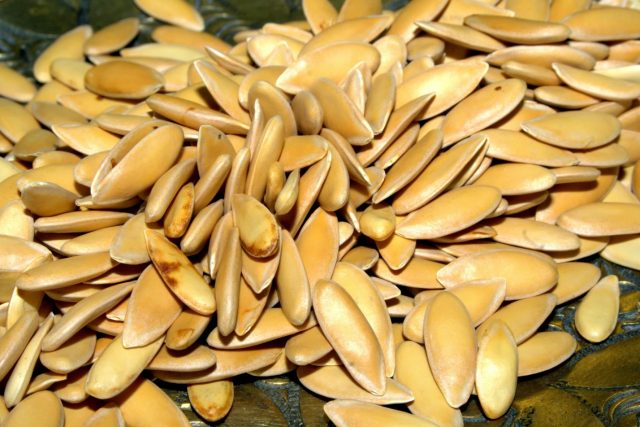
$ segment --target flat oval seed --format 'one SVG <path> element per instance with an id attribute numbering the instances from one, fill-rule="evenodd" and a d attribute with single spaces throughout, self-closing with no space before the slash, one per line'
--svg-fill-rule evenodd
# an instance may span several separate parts
<path id="1" fill-rule="evenodd" d="M 397 233 L 405 238 L 416 239 L 432 239 L 455 233 L 473 225 L 485 218 L 495 210 L 501 199 L 501 193 L 493 187 L 483 186 L 469 186 L 459 188 L 448 192 L 408 215 L 405 220 L 398 225 Z"/>
<path id="2" fill-rule="evenodd" d="M 536 65 L 550 68 L 554 62 L 566 64 L 586 70 L 592 69 L 596 61 L 591 55 L 578 49 L 564 45 L 559 44 L 555 45 L 519 46 L 509 47 L 490 53 L 485 60 L 492 65 L 496 66 L 500 66 L 509 61 L 514 61 Z"/>
<path id="3" fill-rule="evenodd" d="M 0 100 L 0 132 L 8 139 L 15 144 L 22 139 L 27 134 L 40 128 L 38 122 L 26 108 L 15 102 L 4 98 Z"/>
<path id="4" fill-rule="evenodd" d="M 95 254 L 81 255 L 57 260 L 32 269 L 20 276 L 16 282 L 16 286 L 20 289 L 29 290 L 38 290 L 55 289 L 79 283 L 100 276 L 117 265 L 117 263 L 111 259 L 108 251 Z"/>
<path id="5" fill-rule="evenodd" d="M 233 334 L 227 337 L 222 337 L 218 328 L 214 328 L 207 338 L 207 343 L 212 347 L 222 349 L 240 349 L 250 347 L 271 341 L 303 331 L 315 325 L 317 320 L 311 315 L 305 322 L 297 326 L 292 325 L 284 314 L 282 309 L 278 308 L 270 308 L 263 313 L 255 323 L 250 331 L 241 336 Z"/>
<path id="6" fill-rule="evenodd" d="M 556 177 L 553 172 L 541 166 L 515 163 L 505 163 L 489 167 L 474 183 L 474 185 L 483 186 L 483 185 L 495 187 L 505 196 L 529 194 L 547 190 L 555 185 L 556 181 Z"/>
<path id="7" fill-rule="evenodd" d="M 208 421 L 214 422 L 224 418 L 231 409 L 234 398 L 234 391 L 233 382 L 228 380 L 221 380 L 208 383 L 188 385 L 187 389 L 189 400 L 192 406 L 201 417 Z"/>
<path id="8" fill-rule="evenodd" d="M 328 142 L 322 137 L 314 135 L 300 136 L 290 136 L 286 138 L 278 161 L 282 164 L 284 171 L 288 172 L 292 170 L 309 166 L 320 160 L 326 155 Z"/>
<path id="9" fill-rule="evenodd" d="M 164 80 L 161 74 L 149 67 L 131 62 L 121 61 L 112 61 L 98 65 L 94 67 L 86 73 L 84 82 L 87 89 L 99 95 L 117 99 L 140 99 L 148 97 L 162 88 Z M 120 78 L 127 75 L 126 79 Z"/>
<path id="10" fill-rule="evenodd" d="M 109 287 L 86 298 L 71 307 L 53 327 L 43 342 L 43 351 L 52 351 L 56 350 L 85 326 L 92 321 L 113 308 L 125 297 L 130 293 L 133 287 L 133 282 L 127 282 Z"/>
<path id="11" fill-rule="evenodd" d="M 323 332 L 344 363 L 346 368 L 357 383 L 368 391 L 376 395 L 382 395 L 385 390 L 385 377 L 383 353 L 379 343 L 367 320 L 354 301 L 345 290 L 334 282 L 321 280 L 316 283 L 313 293 L 313 306 L 321 328 Z"/>
<path id="12" fill-rule="evenodd" d="M 402 384 L 408 387 L 412 392 L 415 399 L 407 404 L 410 411 L 415 414 L 441 425 L 460 427 L 464 424 L 460 411 L 449 406 L 436 383 L 429 365 L 424 347 L 413 342 L 407 341 L 398 346 L 396 355 L 397 363 L 395 378 Z"/>
<path id="13" fill-rule="evenodd" d="M 327 79 L 321 78 L 314 82 L 309 89 L 313 95 L 317 98 L 324 112 L 324 123 L 326 127 L 342 135 L 353 145 L 364 145 L 370 141 L 373 137 L 373 131 L 362 113 L 341 89 L 333 82 Z"/>
<path id="14" fill-rule="evenodd" d="M 379 259 L 372 269 L 373 273 L 381 278 L 396 284 L 425 289 L 442 289 L 442 285 L 436 280 L 436 273 L 444 266 L 442 264 L 413 256 L 401 270 L 391 270 L 383 259 Z"/>
<path id="15" fill-rule="evenodd" d="M 573 89 L 563 86 L 540 86 L 534 90 L 534 96 L 537 101 L 555 107 L 559 107 L 569 109 L 583 108 L 598 104 L 598 99 Z"/>
<path id="16" fill-rule="evenodd" d="M 371 427 L 395 426 L 414 427 L 433 427 L 437 425 L 419 417 L 405 412 L 355 400 L 334 400 L 324 405 L 324 412 L 337 427 L 346 427 L 365 424 Z"/>
<path id="17" fill-rule="evenodd" d="M 245 349 L 223 350 L 215 350 L 216 358 L 216 365 L 212 368 L 206 370 L 194 372 L 181 372 L 157 371 L 153 375 L 160 379 L 176 384 L 194 384 L 205 383 L 222 379 L 232 378 L 234 376 L 254 371 L 272 365 L 280 358 L 282 351 L 282 346 L 272 344 L 270 345 L 263 345 Z"/>
<path id="18" fill-rule="evenodd" d="M 311 308 L 311 295 L 308 281 L 302 258 L 294 241 L 290 234 L 287 230 L 282 230 L 282 239 L 280 260 L 277 272 L 276 279 L 277 290 L 281 306 L 284 313 L 291 323 L 296 326 L 302 324 L 309 316 Z"/>
<path id="19" fill-rule="evenodd" d="M 590 290 L 577 307 L 575 315 L 575 322 L 576 328 L 582 337 L 592 342 L 601 342 L 608 338 L 614 330 L 617 324 L 620 299 L 620 292 L 617 275 L 610 275 L 603 278 Z"/>
<path id="20" fill-rule="evenodd" d="M 478 329 L 478 336 L 483 335 L 490 326 L 492 321 L 499 320 L 505 323 L 509 328 L 517 344 L 525 341 L 528 338 L 533 335 L 550 314 L 556 306 L 557 298 L 552 294 L 544 294 L 535 297 L 527 298 L 514 302 L 505 306 L 496 312 L 485 321 Z"/>
<path id="21" fill-rule="evenodd" d="M 138 214 L 128 220 L 120 229 L 118 233 L 115 237 L 110 249 L 110 254 L 113 259 L 124 264 L 133 265 L 144 264 L 150 260 L 146 245 L 144 234 L 144 230 L 162 230 L 161 224 L 153 223 L 146 223 L 144 214 Z"/>
<path id="22" fill-rule="evenodd" d="M 324 113 L 321 106 L 318 101 L 312 93 L 306 90 L 298 93 L 296 95 L 291 102 L 291 106 L 299 132 L 304 135 L 314 135 L 320 132 L 324 117 Z"/>
<path id="23" fill-rule="evenodd" d="M 552 167 L 571 166 L 578 163 L 576 156 L 568 151 L 539 142 L 523 133 L 510 130 L 500 129 L 487 129 L 478 134 L 487 138 L 489 147 L 487 153 L 488 156 L 498 159 L 507 161 L 533 164 Z"/>
<path id="24" fill-rule="evenodd" d="M 557 298 L 557 304 L 559 305 L 564 303 L 585 293 L 597 283 L 601 276 L 600 269 L 592 264 L 581 262 L 567 262 L 558 264 L 558 284 L 553 288 L 552 292 Z"/>
<path id="25" fill-rule="evenodd" d="M 29 396 L 17 405 L 6 417 L 3 421 L 3 425 L 10 427 L 34 426 L 51 427 L 59 427 L 64 425 L 65 419 L 62 405 L 59 399 L 54 393 L 45 390 L 33 394 Z"/>
<path id="26" fill-rule="evenodd" d="M 127 426 L 143 426 L 148 423 L 155 425 L 160 425 L 164 423 L 178 427 L 189 427 L 190 423 L 182 411 L 178 408 L 170 397 L 151 381 L 146 379 L 140 379 L 133 384 L 130 388 L 116 397 L 115 402 L 121 410 Z"/>
<path id="27" fill-rule="evenodd" d="M 166 22 L 188 29 L 195 31 L 204 31 L 204 20 L 198 11 L 189 3 L 182 0 L 171 0 L 160 3 L 150 0 L 135 0 L 134 4 L 147 14 L 159 20 Z"/>
<path id="28" fill-rule="evenodd" d="M 213 292 L 203 278 L 193 266 L 189 259 L 172 243 L 158 233 L 145 229 L 145 237 L 150 257 L 165 283 L 182 302 L 194 311 L 204 315 L 213 313 L 216 308 L 216 304 Z"/>
<path id="29" fill-rule="evenodd" d="M 1 96 L 20 102 L 28 102 L 36 95 L 36 88 L 32 82 L 18 72 L 3 64 L 0 68 L 0 94 Z"/>
<path id="30" fill-rule="evenodd" d="M 238 315 L 238 303 L 240 288 L 240 283 L 242 256 L 242 250 L 240 246 L 240 240 L 237 227 L 233 227 L 230 231 L 224 243 L 224 253 L 216 278 L 216 285 L 214 292 L 217 303 L 217 329 L 220 335 L 226 336 L 232 333 L 235 328 Z"/>
<path id="31" fill-rule="evenodd" d="M 452 44 L 474 50 L 485 52 L 490 52 L 506 47 L 503 43 L 484 33 L 476 30 L 467 26 L 451 24 L 422 21 L 415 22 L 419 28 L 434 36 Z"/>
<path id="32" fill-rule="evenodd" d="M 524 97 L 526 85 L 521 79 L 508 79 L 487 86 L 478 90 L 459 103 L 448 113 L 443 122 L 442 129 L 444 137 L 443 142 L 443 147 L 448 146 L 462 139 L 490 126 L 514 110 Z"/>
<path id="33" fill-rule="evenodd" d="M 562 148 L 575 149 L 590 149 L 602 146 L 614 140 L 620 134 L 620 122 L 615 118 L 608 114 L 584 111 L 576 112 L 563 112 L 533 119 L 522 123 L 522 130 L 539 140 Z"/>
<path id="34" fill-rule="evenodd" d="M 160 126 L 153 130 L 137 142 L 111 170 L 100 180 L 92 191 L 92 195 L 97 202 L 128 199 L 149 188 L 172 166 L 178 157 L 183 141 L 183 132 L 178 126 L 171 124 Z M 162 150 L 158 150 L 157 146 L 162 146 Z"/>
<path id="35" fill-rule="evenodd" d="M 489 418 L 494 419 L 498 418 L 505 414 L 513 401 L 515 395 L 518 372 L 518 353 L 515 340 L 509 329 L 503 322 L 495 321 L 480 335 L 478 345 L 478 355 L 475 384 L 477 394 L 483 411 Z"/>
<path id="36" fill-rule="evenodd" d="M 216 358 L 213 350 L 204 345 L 198 345 L 184 351 L 179 351 L 171 350 L 164 346 L 159 351 L 146 368 L 152 370 L 182 372 L 191 372 L 198 371 L 210 368 L 216 363 Z"/>
<path id="37" fill-rule="evenodd" d="M 452 107 L 472 92 L 480 82 L 489 68 L 485 62 L 479 61 L 460 61 L 452 63 L 439 65 L 399 84 L 397 89 L 396 100 L 396 109 L 424 95 L 435 93 L 435 99 L 423 111 L 419 118 L 421 120 L 436 116 Z"/>
<path id="38" fill-rule="evenodd" d="M 93 34 L 84 44 L 84 53 L 87 55 L 97 55 L 108 54 L 124 47 L 132 41 L 138 33 L 140 23 L 138 18 L 126 18 L 107 26 Z"/>
<path id="39" fill-rule="evenodd" d="M 412 181 L 416 176 L 420 174 L 429 163 L 438 153 L 442 144 L 442 132 L 439 130 L 432 130 L 420 139 L 402 155 L 387 173 L 379 189 L 374 195 L 372 199 L 373 203 L 378 203 L 397 192 Z"/>
<path id="40" fill-rule="evenodd" d="M 365 272 L 352 264 L 340 262 L 336 266 L 332 279 L 346 290 L 356 303 L 371 326 L 379 342 L 382 349 L 385 366 L 385 372 L 387 377 L 391 377 L 395 369 L 395 349 L 393 343 L 391 327 L 391 321 L 387 312 L 385 304 L 381 294 Z"/>
<path id="41" fill-rule="evenodd" d="M 560 63 L 554 63 L 552 66 L 559 78 L 568 86 L 579 91 L 600 99 L 615 101 L 621 101 L 630 100 L 640 96 L 640 83 L 617 79 L 600 74 L 584 70 Z"/>
<path id="42" fill-rule="evenodd" d="M 555 331 L 551 332 L 539 332 L 523 343 L 518 346 L 518 376 L 525 376 L 540 373 L 559 365 L 573 355 L 576 349 L 577 345 L 576 339 L 568 333 L 563 331 Z"/>
<path id="43" fill-rule="evenodd" d="M 201 315 L 189 309 L 185 309 L 180 314 L 167 331 L 165 342 L 167 347 L 174 350 L 184 350 L 190 346 L 201 336 L 205 329 L 209 324 L 211 320 L 210 316 Z"/>
<path id="44" fill-rule="evenodd" d="M 325 397 L 333 399 L 351 399 L 384 405 L 410 402 L 414 398 L 408 389 L 398 382 L 392 379 L 387 380 L 387 387 L 384 393 L 379 396 L 371 394 L 362 388 L 354 381 L 344 366 L 324 366 L 320 367 L 310 366 L 303 366 L 296 369 L 297 376 L 301 383 L 308 389 Z"/>
<path id="45" fill-rule="evenodd" d="M 144 346 L 154 341 L 162 336 L 176 319 L 181 311 L 181 305 L 175 296 L 171 293 L 154 267 L 148 266 L 143 272 L 138 279 L 136 284 L 128 301 L 127 311 L 125 317 L 122 338 L 123 346 L 127 348 Z"/>
<path id="46" fill-rule="evenodd" d="M 96 336 L 94 332 L 83 330 L 78 333 L 70 340 L 57 350 L 50 352 L 42 352 L 40 355 L 40 362 L 47 368 L 56 373 L 66 374 L 80 367 L 90 360 L 94 352 L 96 344 Z"/>
<path id="47" fill-rule="evenodd" d="M 590 203 L 568 210 L 558 217 L 557 223 L 560 227 L 573 232 L 579 235 L 590 236 L 611 236 L 618 235 L 635 234 L 640 232 L 640 205 L 628 203 Z"/>
<path id="48" fill-rule="evenodd" d="M 428 305 L 424 320 L 424 339 L 427 355 L 435 380 L 449 405 L 456 408 L 464 404 L 469 398 L 473 387 L 476 368 L 476 335 L 468 313 L 460 300 L 448 292 L 442 292 L 432 299 Z"/>
<path id="49" fill-rule="evenodd" d="M 196 159 L 189 159 L 176 164 L 163 174 L 154 184 L 148 197 L 144 212 L 145 221 L 148 223 L 158 221 L 162 218 L 181 186 L 185 184 L 194 171 L 196 163 Z"/>
<path id="50" fill-rule="evenodd" d="M 465 255 L 450 263 L 437 272 L 437 280 L 446 287 L 452 287 L 465 281 L 503 277 L 507 282 L 506 300 L 525 298 L 542 293 L 551 288 L 557 281 L 558 275 L 556 267 L 546 260 L 525 252 L 514 250 L 503 250 L 499 249 Z"/>
<path id="51" fill-rule="evenodd" d="M 233 215 L 235 223 L 238 228 L 241 241 L 245 250 L 251 255 L 255 257 L 266 257 L 272 255 L 279 245 L 279 228 L 273 215 L 269 212 L 267 208 L 254 198 L 250 196 L 239 194 L 232 195 L 232 205 Z"/>
<path id="52" fill-rule="evenodd" d="M 118 408 L 105 408 L 100 409 L 86 421 L 85 427 L 125 427 L 125 422 L 121 412 Z"/>
<path id="53" fill-rule="evenodd" d="M 399 192 L 394 199 L 392 205 L 397 215 L 407 214 L 423 206 L 441 193 L 462 171 L 473 159 L 477 155 L 484 152 L 487 146 L 485 136 L 474 135 L 437 157 L 408 185 Z"/>
<path id="54" fill-rule="evenodd" d="M 330 45 L 342 42 L 370 42 L 382 33 L 391 23 L 391 16 L 384 14 L 373 14 L 370 16 L 365 16 L 348 20 L 348 22 L 339 19 L 340 22 L 335 23 L 320 34 L 318 34 L 306 43 L 299 56 L 303 57 L 314 51 Z"/>
<path id="55" fill-rule="evenodd" d="M 405 43 L 414 38 L 418 28 L 415 22 L 419 20 L 424 21 L 430 21 L 437 17 L 445 8 L 448 2 L 441 0 L 434 1 L 426 0 L 413 1 L 399 11 L 388 31 L 389 35 L 399 35 Z"/>
<path id="56" fill-rule="evenodd" d="M 307 53 L 299 58 L 283 72 L 277 80 L 276 86 L 286 92 L 296 94 L 301 91 L 310 89 L 314 82 L 321 78 L 327 79 L 337 84 L 343 79 L 354 66 L 361 62 L 365 62 L 372 70 L 376 70 L 380 62 L 380 54 L 374 47 L 366 43 L 352 42 L 340 42 L 321 47 Z M 326 63 L 326 58 L 334 58 L 330 67 Z"/>
<path id="57" fill-rule="evenodd" d="M 501 40 L 518 44 L 541 44 L 561 42 L 567 39 L 571 31 L 565 25 L 554 23 L 515 17 L 491 15 L 477 15 L 467 16 L 464 21 L 465 25 L 469 26 Z"/>
<path id="58" fill-rule="evenodd" d="M 193 214 L 195 195 L 194 187 L 193 183 L 189 183 L 181 188 L 166 213 L 164 220 L 164 234 L 169 238 L 181 238 L 187 230 Z"/>
<path id="59" fill-rule="evenodd" d="M 595 8 L 588 10 L 580 11 L 566 18 L 562 21 L 571 31 L 571 39 L 575 40 L 596 41 L 609 41 L 633 39 L 640 36 L 640 14 L 637 10 L 618 7 L 609 7 L 605 8 Z M 597 23 L 603 23 L 601 26 Z"/>
<path id="60" fill-rule="evenodd" d="M 85 42 L 92 34 L 92 28 L 88 25 L 81 25 L 67 32 L 60 36 L 40 54 L 33 64 L 33 73 L 36 79 L 41 83 L 45 83 L 51 81 L 50 66 L 53 61 L 60 58 L 81 59 L 83 56 L 83 46 Z"/>
<path id="61" fill-rule="evenodd" d="M 162 338 L 142 347 L 127 349 L 122 345 L 122 337 L 119 336 L 111 342 L 101 355 L 94 363 L 89 372 L 85 388 L 89 395 L 102 399 L 107 399 L 118 395 L 134 382 L 159 350 L 162 344 Z"/>
<path id="62" fill-rule="evenodd" d="M 486 222 L 498 233 L 492 238 L 499 242 L 530 249 L 545 251 L 566 251 L 579 249 L 581 243 L 575 234 L 566 231 L 557 226 L 523 218 L 512 218 L 504 217 Z"/>
<path id="63" fill-rule="evenodd" d="M 554 72 L 546 67 L 514 61 L 508 61 L 501 66 L 501 70 L 506 76 L 521 79 L 527 83 L 534 86 L 549 85 L 559 85 L 560 81 Z"/>

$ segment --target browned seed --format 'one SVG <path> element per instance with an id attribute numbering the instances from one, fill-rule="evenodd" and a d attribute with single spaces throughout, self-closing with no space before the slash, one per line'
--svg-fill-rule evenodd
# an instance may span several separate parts
<path id="1" fill-rule="evenodd" d="M 189 400 L 191 404 L 198 414 L 208 421 L 214 422 L 223 418 L 231 409 L 234 398 L 234 391 L 233 382 L 228 380 L 221 380 L 208 383 L 188 385 L 187 389 Z"/>
<path id="2" fill-rule="evenodd" d="M 158 233 L 150 230 L 145 230 L 144 233 L 150 258 L 157 269 L 164 282 L 183 303 L 195 311 L 204 315 L 213 313 L 216 308 L 215 296 L 204 279 L 193 266 L 188 258 L 172 243 Z"/>
<path id="3" fill-rule="evenodd" d="M 179 315 L 168 330 L 166 334 L 165 342 L 168 348 L 175 350 L 184 350 L 194 343 L 201 335 L 210 322 L 210 316 L 201 315 L 189 309 L 184 309 Z"/>

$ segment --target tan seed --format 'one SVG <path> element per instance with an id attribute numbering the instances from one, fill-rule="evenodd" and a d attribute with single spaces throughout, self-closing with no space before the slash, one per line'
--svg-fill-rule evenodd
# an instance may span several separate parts
<path id="1" fill-rule="evenodd" d="M 215 298 L 213 292 L 202 277 L 195 269 L 187 257 L 172 243 L 158 233 L 145 229 L 145 237 L 150 257 L 165 283 L 180 300 L 190 308 L 197 312 L 205 315 L 213 313 L 216 308 Z"/>
<path id="2" fill-rule="evenodd" d="M 540 294 L 551 288 L 557 281 L 558 275 L 556 267 L 545 259 L 517 250 L 506 250 L 496 249 L 463 256 L 450 263 L 437 272 L 438 281 L 447 287 L 452 287 L 464 281 L 502 277 L 507 280 L 506 300 L 520 299 Z"/>
<path id="3" fill-rule="evenodd" d="M 602 342 L 613 332 L 617 324 L 620 299 L 620 291 L 617 276 L 611 275 L 603 278 L 590 290 L 577 307 L 575 317 L 575 322 L 576 328 L 582 337 L 592 342 Z"/>
<path id="4" fill-rule="evenodd" d="M 424 320 L 424 339 L 427 355 L 435 380 L 449 405 L 456 408 L 467 402 L 473 387 L 476 368 L 476 336 L 469 315 L 461 301 L 456 297 L 446 292 L 442 292 L 432 299 L 428 305 Z"/>
<path id="5" fill-rule="evenodd" d="M 513 336 L 505 323 L 497 321 L 492 323 L 479 337 L 478 348 L 478 358 L 476 372 L 475 386 L 482 409 L 488 417 L 493 419 L 498 418 L 505 414 L 513 401 L 515 395 L 518 372 L 518 353 Z"/>
<path id="6" fill-rule="evenodd" d="M 565 361 L 574 354 L 577 344 L 576 339 L 568 333 L 563 331 L 556 331 L 552 332 L 539 332 L 523 343 L 518 346 L 518 376 L 524 376 L 531 375 L 549 370 Z"/>

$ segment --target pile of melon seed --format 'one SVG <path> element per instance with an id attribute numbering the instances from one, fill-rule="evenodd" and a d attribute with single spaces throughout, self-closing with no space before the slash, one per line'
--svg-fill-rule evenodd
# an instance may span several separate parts
<path id="1" fill-rule="evenodd" d="M 275 376 L 294 371 L 303 387 L 332 400 L 323 408 L 335 426 L 461 426 L 460 409 L 474 393 L 488 419 L 502 416 L 512 404 L 518 378 L 552 369 L 573 355 L 577 338 L 566 332 L 544 332 L 545 322 L 556 306 L 578 299 L 574 328 L 586 341 L 602 342 L 615 330 L 619 306 L 619 280 L 580 260 L 594 254 L 626 267 L 640 268 L 640 40 L 640 13 L 624 1 L 542 0 L 412 0 L 402 11 L 383 11 L 379 0 L 346 0 L 338 11 L 326 0 L 303 0 L 306 22 L 274 23 L 237 34 L 235 47 L 205 32 L 202 16 L 184 0 L 135 0 L 142 12 L 168 24 L 152 31 L 154 43 L 135 45 L 140 20 L 131 17 L 95 32 L 83 25 L 62 35 L 38 56 L 32 72 L 39 86 L 7 67 L 0 68 L 0 379 L 4 380 L 0 416 L 5 426 L 187 426 L 190 422 L 153 380 L 186 385 L 192 407 L 207 421 L 222 420 L 233 404 L 233 376 Z M 406 404 L 408 412 L 383 406 Z"/>

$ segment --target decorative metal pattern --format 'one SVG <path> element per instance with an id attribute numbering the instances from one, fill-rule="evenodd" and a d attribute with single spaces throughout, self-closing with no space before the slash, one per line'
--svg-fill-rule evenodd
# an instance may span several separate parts
<path id="1" fill-rule="evenodd" d="M 548 326 L 549 330 L 564 330 L 574 335 L 579 343 L 578 351 L 567 363 L 549 372 L 520 379 L 514 405 L 502 419 L 491 421 L 483 417 L 476 400 L 472 399 L 464 410 L 465 422 L 476 426 L 640 426 L 640 309 L 640 274 L 636 271 L 620 267 L 595 257 L 593 261 L 606 274 L 617 274 L 621 280 L 622 299 L 618 326 L 614 334 L 603 343 L 593 345 L 581 339 L 574 329 L 575 303 L 557 308 Z M 148 42 L 150 32 L 158 23 L 142 14 L 129 0 L 0 0 L 0 61 L 30 75 L 30 66 L 40 51 L 58 35 L 80 24 L 90 24 L 97 28 L 125 17 L 138 16 L 143 20 L 143 30 L 136 43 Z M 256 378 L 247 375 L 236 379 L 234 406 L 230 414 L 218 425 L 233 426 L 328 426 L 328 421 L 321 410 L 325 400 L 301 388 L 293 373 L 287 376 L 268 379 Z M 303 18 L 299 0 L 195 0 L 205 20 L 207 31 L 229 40 L 239 31 L 257 27 L 266 21 L 284 21 Z M 164 383 L 164 388 L 181 407 L 195 426 L 207 426 L 193 411 L 188 402 L 186 391 Z M 386 0 L 385 6 L 393 10 L 405 4 L 406 0 Z"/>

